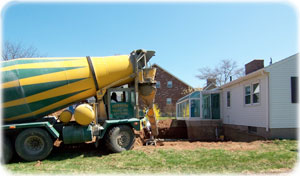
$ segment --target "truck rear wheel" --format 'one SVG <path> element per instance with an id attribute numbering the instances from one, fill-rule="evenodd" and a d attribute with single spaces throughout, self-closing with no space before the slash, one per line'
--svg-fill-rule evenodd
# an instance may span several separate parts
<path id="1" fill-rule="evenodd" d="M 30 128 L 32 129 L 27 129 L 21 132 L 17 137 L 15 143 L 15 149 L 19 156 L 25 160 L 30 161 L 42 160 L 46 158 L 50 153 L 52 150 L 53 146 L 53 142 L 50 136 L 45 130 L 38 128 Z"/>
<path id="2" fill-rule="evenodd" d="M 3 154 L 1 160 L 2 163 L 9 163 L 11 160 L 13 156 L 13 152 L 14 152 L 11 142 L 11 141 L 8 137 L 4 137 L 3 140 L 3 152 L 2 150 Z"/>
<path id="3" fill-rule="evenodd" d="M 129 126 L 125 125 L 122 125 L 114 127 L 108 131 L 105 141 L 106 141 L 106 145 L 110 151 L 117 153 L 127 150 L 129 150 L 133 148 L 133 145 L 135 141 L 135 137 L 133 131 Z"/>

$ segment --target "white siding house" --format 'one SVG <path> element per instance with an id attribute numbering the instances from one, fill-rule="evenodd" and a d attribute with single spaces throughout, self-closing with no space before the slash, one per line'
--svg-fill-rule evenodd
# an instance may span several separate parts
<path id="1" fill-rule="evenodd" d="M 297 83 L 298 75 L 297 73 L 298 53 L 278 62 L 250 73 L 243 77 L 221 86 L 222 92 L 222 110 L 223 124 L 226 125 L 234 126 L 245 129 L 252 130 L 259 135 L 269 138 L 296 138 L 298 126 L 297 120 L 298 116 L 297 110 L 298 104 L 292 102 L 292 92 L 293 92 L 293 98 L 297 99 L 297 86 L 292 83 L 294 78 Z M 292 87 L 296 89 L 292 91 Z"/>
<path id="2" fill-rule="evenodd" d="M 206 91 L 196 91 L 178 100 L 176 105 L 177 113 L 177 119 L 185 120 L 188 130 L 189 137 L 197 139 L 202 139 L 210 133 L 212 134 L 220 132 L 219 129 L 221 129 L 226 138 L 230 140 L 251 140 L 251 138 L 255 140 L 265 138 L 263 139 L 286 138 L 293 139 L 297 138 L 298 122 L 298 54 L 296 54 L 270 65 L 264 68 L 263 60 L 254 60 L 245 65 L 247 75 L 212 90 Z"/>
<path id="3" fill-rule="evenodd" d="M 270 124 L 270 128 L 297 128 L 298 122 L 297 114 L 297 110 L 298 104 L 291 102 L 291 77 L 298 77 L 297 68 L 297 62 L 298 54 L 295 54 L 281 61 L 271 65 L 264 69 L 269 73 L 269 98 Z"/>
<path id="4" fill-rule="evenodd" d="M 230 83 L 222 86 L 222 91 L 223 123 L 226 124 L 238 125 L 251 126 L 259 127 L 268 128 L 268 108 L 267 104 L 268 92 L 268 83 L 267 78 L 268 80 L 267 74 L 262 71 L 258 70 L 258 71 L 252 73 L 240 79 L 233 81 Z M 258 85 L 257 90 L 258 99 L 254 103 L 253 100 L 254 85 Z M 250 95 L 246 95 L 245 89 L 250 88 Z M 230 100 L 227 99 L 227 94 L 230 94 Z M 250 96 L 250 102 L 245 102 L 248 97 L 248 100 Z M 227 100 L 230 101 L 230 105 L 227 106 Z"/>

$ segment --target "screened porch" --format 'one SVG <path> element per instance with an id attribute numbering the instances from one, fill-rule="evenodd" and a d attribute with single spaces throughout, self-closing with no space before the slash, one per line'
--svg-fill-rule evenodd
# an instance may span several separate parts
<path id="1" fill-rule="evenodd" d="M 178 100 L 176 104 L 176 118 L 180 120 L 188 120 L 215 119 L 220 119 L 220 101 L 221 103 L 220 96 L 220 90 L 218 89 L 211 89 L 213 90 L 203 91 L 195 91 L 190 94 L 183 97 Z"/>

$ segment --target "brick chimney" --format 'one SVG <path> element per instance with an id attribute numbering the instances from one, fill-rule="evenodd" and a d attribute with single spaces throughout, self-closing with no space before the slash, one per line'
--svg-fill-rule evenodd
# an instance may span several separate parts
<path id="1" fill-rule="evenodd" d="M 250 62 L 245 65 L 245 69 L 246 75 L 262 68 L 264 68 L 264 60 L 254 60 Z"/>
<path id="2" fill-rule="evenodd" d="M 216 88 L 216 79 L 212 78 L 208 78 L 207 81 L 206 86 L 202 89 L 205 90 L 209 90 L 215 88 Z"/>
<path id="3" fill-rule="evenodd" d="M 206 86 L 208 86 L 213 83 L 214 84 L 216 85 L 216 79 L 214 78 L 208 78 L 207 81 Z"/>

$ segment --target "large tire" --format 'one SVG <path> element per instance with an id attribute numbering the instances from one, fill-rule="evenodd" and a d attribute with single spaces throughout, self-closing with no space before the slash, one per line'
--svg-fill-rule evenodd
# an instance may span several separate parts
<path id="1" fill-rule="evenodd" d="M 3 151 L 2 155 L 3 154 L 1 159 L 1 163 L 9 163 L 13 157 L 14 150 L 12 146 L 11 141 L 9 138 L 5 137 L 3 139 L 3 149 L 2 153 Z"/>
<path id="2" fill-rule="evenodd" d="M 42 160 L 46 158 L 51 152 L 53 148 L 53 141 L 50 136 L 45 130 L 38 128 L 30 128 L 32 129 L 27 129 L 21 132 L 17 137 L 15 143 L 15 148 L 18 155 L 25 160 L 30 161 Z"/>
<path id="3" fill-rule="evenodd" d="M 118 153 L 123 151 L 132 149 L 135 141 L 135 136 L 133 131 L 129 126 L 125 125 L 122 125 L 111 128 L 107 133 L 105 139 L 106 145 L 108 149 L 112 152 Z"/>

